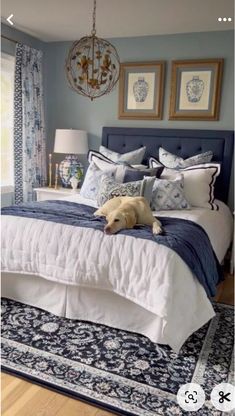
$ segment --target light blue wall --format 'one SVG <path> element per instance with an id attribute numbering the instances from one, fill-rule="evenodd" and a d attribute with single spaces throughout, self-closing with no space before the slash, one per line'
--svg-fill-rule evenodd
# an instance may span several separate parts
<path id="1" fill-rule="evenodd" d="M 71 44 L 70 42 L 56 42 L 47 44 L 45 48 L 46 64 L 46 77 L 48 132 L 48 151 L 53 152 L 54 134 L 56 128 L 74 128 L 87 130 L 89 134 L 89 143 L 91 148 L 97 149 L 100 143 L 103 126 L 154 127 L 164 128 L 221 129 L 233 129 L 234 123 L 234 31 L 220 31 L 214 32 L 168 35 L 133 38 L 118 38 L 110 40 L 117 49 L 122 63 L 130 61 L 136 62 L 156 60 L 166 60 L 166 71 L 164 95 L 164 105 L 163 120 L 159 121 L 133 120 L 118 120 L 118 85 L 112 93 L 91 102 L 88 98 L 79 95 L 70 88 L 66 79 L 64 68 L 64 62 Z M 168 121 L 171 70 L 171 61 L 178 59 L 199 59 L 203 58 L 224 58 L 224 65 L 220 117 L 219 121 Z M 233 206 L 233 181 L 230 193 L 230 206 Z M 54 155 L 54 160 L 61 160 L 58 155 Z"/>
<path id="2" fill-rule="evenodd" d="M 49 126 L 49 147 L 51 151 L 55 128 L 78 128 L 87 130 L 90 135 L 91 146 L 97 148 L 100 142 L 102 126 L 154 127 L 171 128 L 222 129 L 233 129 L 233 31 L 213 32 L 170 35 L 135 38 L 120 38 L 111 40 L 118 51 L 122 62 L 135 61 L 165 60 L 167 65 L 164 98 L 164 112 L 162 121 L 126 120 L 118 120 L 118 85 L 112 93 L 91 102 L 88 98 L 79 95 L 70 88 L 66 79 L 64 69 L 64 62 L 71 43 L 67 42 L 59 42 L 47 44 L 46 49 L 47 75 L 46 83 L 49 94 L 48 102 Z M 224 57 L 225 61 L 223 81 L 220 120 L 215 122 L 209 121 L 169 121 L 168 116 L 171 68 L 171 60 L 177 59 L 210 58 Z"/>

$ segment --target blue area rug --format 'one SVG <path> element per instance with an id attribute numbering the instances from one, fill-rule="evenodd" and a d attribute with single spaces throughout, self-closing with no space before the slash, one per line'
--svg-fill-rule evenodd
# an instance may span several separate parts
<path id="1" fill-rule="evenodd" d="M 206 401 L 203 407 L 196 412 L 191 412 L 190 415 L 213 416 L 222 415 L 210 402 L 210 394 L 214 386 L 222 382 L 231 381 L 230 377 L 233 343 L 233 307 L 215 303 L 216 316 L 206 325 L 191 336 L 177 355 L 168 347 L 155 344 L 143 336 L 97 324 L 58 317 L 42 310 L 7 299 L 2 299 L 2 370 L 22 377 L 78 399 L 86 401 L 121 415 L 152 416 L 160 415 L 167 416 L 190 414 L 181 410 L 177 403 L 176 395 L 180 385 L 191 382 L 199 383 L 205 391 Z"/>

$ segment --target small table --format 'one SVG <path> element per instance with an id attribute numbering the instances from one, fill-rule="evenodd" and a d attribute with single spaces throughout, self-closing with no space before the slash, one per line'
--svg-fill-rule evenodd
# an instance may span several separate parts
<path id="1" fill-rule="evenodd" d="M 79 194 L 80 190 L 81 189 L 77 189 L 75 193 L 71 188 L 67 188 L 59 187 L 56 189 L 52 187 L 40 187 L 42 188 L 37 188 L 33 189 L 36 191 L 37 199 L 37 201 L 53 200 L 57 200 L 62 199 L 67 196 L 71 196 L 74 195 Z"/>

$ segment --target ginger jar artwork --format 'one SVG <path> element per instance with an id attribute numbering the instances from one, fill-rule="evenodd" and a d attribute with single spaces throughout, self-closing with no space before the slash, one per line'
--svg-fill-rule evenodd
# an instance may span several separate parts
<path id="1" fill-rule="evenodd" d="M 147 82 L 145 81 L 144 77 L 138 77 L 138 78 L 137 82 L 136 80 L 133 86 L 133 92 L 135 99 L 136 102 L 144 102 L 146 99 L 148 94 L 149 86 Z"/>
<path id="2" fill-rule="evenodd" d="M 193 76 L 193 78 L 189 81 L 187 82 L 186 87 L 186 91 L 187 97 L 189 102 L 194 103 L 195 103 L 199 102 L 202 96 L 204 89 L 204 84 L 203 80 L 200 79 L 199 76 Z"/>

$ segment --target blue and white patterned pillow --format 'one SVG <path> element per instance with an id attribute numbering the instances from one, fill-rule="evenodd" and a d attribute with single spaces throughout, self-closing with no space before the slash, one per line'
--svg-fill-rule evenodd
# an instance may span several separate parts
<path id="1" fill-rule="evenodd" d="M 184 195 L 184 180 L 182 175 L 179 175 L 179 177 L 173 180 L 159 179 L 155 179 L 153 187 L 151 205 L 152 210 L 174 210 L 191 209 L 190 205 L 186 199 Z"/>
<path id="2" fill-rule="evenodd" d="M 151 176 L 160 177 L 161 172 L 165 168 L 161 165 L 160 167 L 148 168 L 148 166 L 142 165 L 131 165 L 126 162 L 120 162 L 116 163 L 107 158 L 103 155 L 96 151 L 90 150 L 88 154 L 88 159 L 90 163 L 94 162 L 99 169 L 103 171 L 108 169 L 112 166 L 116 166 L 115 180 L 121 183 L 126 182 L 130 182 L 138 180 L 142 180 L 146 176 Z"/>
<path id="3" fill-rule="evenodd" d="M 126 162 L 133 165 L 134 164 L 141 164 L 142 160 L 143 160 L 146 149 L 146 147 L 142 147 L 133 151 L 122 154 L 119 153 L 111 150 L 101 145 L 99 149 L 99 152 L 103 155 L 111 160 L 116 163 L 119 162 Z"/>
<path id="4" fill-rule="evenodd" d="M 80 195 L 85 198 L 91 199 L 96 201 L 98 192 L 99 191 L 101 179 L 104 173 L 105 173 L 110 176 L 114 176 L 116 171 L 116 169 L 115 165 L 110 165 L 110 167 L 104 171 L 104 170 L 99 169 L 94 162 L 91 162 L 87 170 L 85 178 L 83 184 L 81 188 Z"/>
<path id="5" fill-rule="evenodd" d="M 121 183 L 115 182 L 113 178 L 104 174 L 102 177 L 100 184 L 100 189 L 97 196 L 97 202 L 98 206 L 102 206 L 106 201 L 115 197 L 122 196 L 131 196 L 129 197 L 143 196 L 150 202 L 152 194 L 152 189 L 155 178 L 153 177 L 146 177 L 142 180 L 133 182 Z"/>
<path id="6" fill-rule="evenodd" d="M 212 151 L 208 151 L 191 157 L 186 159 L 184 159 L 165 150 L 164 148 L 160 147 L 159 150 L 159 161 L 166 167 L 172 169 L 181 169 L 200 164 L 208 163 L 212 160 L 213 156 L 213 152 Z"/>

